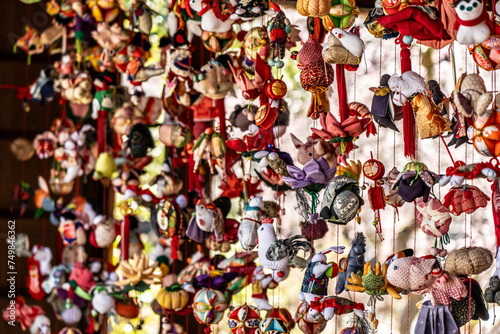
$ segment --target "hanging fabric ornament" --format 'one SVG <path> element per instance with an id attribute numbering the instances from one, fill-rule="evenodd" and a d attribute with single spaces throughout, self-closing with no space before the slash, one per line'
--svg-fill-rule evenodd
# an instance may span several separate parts
<path id="1" fill-rule="evenodd" d="M 328 14 L 323 17 L 323 23 L 326 29 L 330 31 L 334 28 L 338 28 L 345 29 L 349 28 L 354 24 L 356 19 L 359 15 L 359 9 L 356 4 L 356 0 L 333 0 L 330 4 L 331 7 Z"/>
<path id="2" fill-rule="evenodd" d="M 426 235 L 441 239 L 441 244 L 445 245 L 449 243 L 449 239 L 448 235 L 449 227 L 452 221 L 452 218 L 449 211 L 446 206 L 441 203 L 438 199 L 431 198 L 426 203 L 421 197 L 415 201 L 415 218 L 418 225 Z"/>
<path id="3" fill-rule="evenodd" d="M 477 152 L 485 156 L 491 156 L 496 157 L 500 155 L 500 142 L 496 139 L 500 137 L 500 110 L 496 107 L 486 111 L 483 115 L 477 117 L 472 126 L 468 128 L 467 133 L 470 140 L 472 140 L 474 146 Z"/>
<path id="4" fill-rule="evenodd" d="M 233 334 L 255 334 L 258 330 L 259 325 L 261 321 L 260 311 L 256 307 L 244 304 L 244 305 L 233 307 L 232 306 L 228 315 L 228 326 L 230 330 Z"/>
<path id="5" fill-rule="evenodd" d="M 445 196 L 443 204 L 449 209 L 451 213 L 457 216 L 463 213 L 470 214 L 477 210 L 478 208 L 485 207 L 490 199 L 485 193 L 481 191 L 478 187 L 470 185 L 465 185 L 462 187 L 452 187 L 449 191 Z"/>
<path id="6" fill-rule="evenodd" d="M 381 186 L 381 180 L 385 172 L 385 167 L 380 161 L 373 159 L 373 155 L 371 153 L 371 159 L 367 160 L 363 165 L 363 174 L 369 179 L 375 181 L 375 185 L 370 187 L 368 191 L 368 196 L 371 208 L 374 212 L 374 220 L 372 224 L 375 228 L 376 232 L 382 242 L 384 239 L 382 235 L 382 228 L 380 218 L 380 210 L 384 210 L 386 204 L 384 192 L 383 188 Z"/>
<path id="7" fill-rule="evenodd" d="M 310 307 L 307 302 L 302 302 L 298 307 L 294 317 L 294 320 L 298 327 L 303 333 L 308 334 L 318 334 L 324 331 L 326 327 L 327 321 L 321 313 L 317 313 L 311 314 Z"/>
<path id="8" fill-rule="evenodd" d="M 222 320 L 223 314 L 227 307 L 227 303 L 223 293 L 218 290 L 203 288 L 194 296 L 193 303 L 193 313 L 197 321 L 202 324 L 209 325 L 216 324 Z"/>

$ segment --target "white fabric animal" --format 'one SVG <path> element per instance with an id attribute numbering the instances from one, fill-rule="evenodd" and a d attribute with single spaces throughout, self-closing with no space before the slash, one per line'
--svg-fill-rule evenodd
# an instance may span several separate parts
<path id="1" fill-rule="evenodd" d="M 339 39 L 345 49 L 357 57 L 361 57 L 364 51 L 365 46 L 361 38 L 354 34 L 346 31 L 340 28 L 334 28 L 331 32 Z"/>
<path id="2" fill-rule="evenodd" d="M 485 42 L 490 36 L 490 29 L 487 23 L 489 19 L 488 14 L 484 5 L 483 0 L 457 0 L 455 3 L 455 8 L 457 19 L 455 25 L 455 29 L 458 29 L 456 38 L 457 42 L 463 45 L 476 45 Z"/>

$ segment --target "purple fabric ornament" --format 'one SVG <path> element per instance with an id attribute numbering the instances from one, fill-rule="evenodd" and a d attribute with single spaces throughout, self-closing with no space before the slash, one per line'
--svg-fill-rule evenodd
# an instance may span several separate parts
<path id="1" fill-rule="evenodd" d="M 326 160 L 322 156 L 318 159 L 312 159 L 304 165 L 302 170 L 296 166 L 290 165 L 287 166 L 287 169 L 291 177 L 283 177 L 283 180 L 291 185 L 293 189 L 298 189 L 307 187 L 314 184 L 324 185 L 328 183 L 335 175 L 336 171 L 336 167 L 330 168 Z"/>

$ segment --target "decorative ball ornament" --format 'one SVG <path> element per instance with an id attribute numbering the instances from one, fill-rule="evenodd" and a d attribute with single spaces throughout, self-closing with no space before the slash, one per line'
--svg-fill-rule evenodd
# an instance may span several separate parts
<path id="1" fill-rule="evenodd" d="M 261 318 L 259 310 L 255 307 L 244 304 L 235 308 L 229 313 L 228 320 L 228 325 L 230 329 L 233 334 L 254 334 L 258 329 L 261 322 Z"/>
<path id="2" fill-rule="evenodd" d="M 480 155 L 498 157 L 500 154 L 500 111 L 496 108 L 492 109 L 488 110 L 483 115 L 476 118 L 473 125 L 468 128 L 467 135 L 472 141 L 475 148 Z"/>
<path id="3" fill-rule="evenodd" d="M 288 332 L 289 332 L 294 328 L 295 324 L 294 320 L 291 314 L 287 309 L 283 308 L 275 308 L 275 309 L 268 311 L 266 315 L 266 318 L 277 318 L 283 320 L 286 324 Z"/>
<path id="4" fill-rule="evenodd" d="M 255 333 L 260 334 L 277 334 L 284 333 L 288 334 L 289 332 L 286 321 L 282 319 L 274 317 L 268 317 L 261 321 L 258 331 Z"/>
<path id="5" fill-rule="evenodd" d="M 286 95 L 287 91 L 287 86 L 285 82 L 279 79 L 274 79 L 272 80 L 266 84 L 265 91 L 267 96 L 271 99 L 278 99 L 282 98 Z"/>
<path id="6" fill-rule="evenodd" d="M 222 318 L 225 311 L 227 307 L 227 303 L 223 293 L 220 291 L 212 289 L 202 289 L 196 294 L 194 298 L 193 309 L 194 315 L 197 321 L 202 324 L 209 325 L 218 323 Z"/>
<path id="7" fill-rule="evenodd" d="M 356 0 L 333 0 L 328 15 L 323 17 L 323 23 L 326 29 L 330 31 L 335 28 L 339 28 L 346 29 L 350 28 L 354 23 L 359 14 L 359 9 L 356 5 Z"/>
<path id="8" fill-rule="evenodd" d="M 382 178 L 384 176 L 385 172 L 385 168 L 383 164 L 379 161 L 375 159 L 372 158 L 366 161 L 363 165 L 363 173 L 368 179 L 373 180 L 378 180 Z"/>
<path id="9" fill-rule="evenodd" d="M 248 32 L 245 36 L 243 42 L 243 46 L 245 54 L 252 62 L 255 62 L 257 55 L 258 55 L 265 61 L 269 60 L 271 53 L 269 49 L 269 39 L 268 34 L 266 29 L 261 27 L 255 27 Z"/>
<path id="10" fill-rule="evenodd" d="M 327 321 L 321 313 L 317 312 L 313 315 L 309 313 L 310 307 L 307 302 L 302 302 L 298 307 L 295 315 L 294 320 L 301 331 L 306 334 L 315 334 L 323 332 L 326 326 Z"/>

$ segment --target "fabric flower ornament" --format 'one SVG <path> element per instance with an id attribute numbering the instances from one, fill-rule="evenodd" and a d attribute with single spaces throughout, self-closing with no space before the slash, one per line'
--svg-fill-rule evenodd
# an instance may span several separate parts
<path id="1" fill-rule="evenodd" d="M 463 187 L 452 187 L 446 195 L 443 204 L 449 209 L 451 213 L 458 216 L 464 213 L 471 214 L 479 208 L 485 207 L 490 199 L 485 193 L 475 186 L 470 185 L 466 185 Z"/>
<path id="2" fill-rule="evenodd" d="M 283 180 L 291 185 L 293 189 L 307 188 L 308 191 L 314 188 L 318 191 L 334 177 L 336 172 L 336 167 L 330 168 L 327 162 L 324 158 L 320 157 L 319 159 L 312 159 L 304 165 L 303 170 L 293 165 L 289 165 L 286 167 L 291 177 L 283 177 Z"/>
<path id="3" fill-rule="evenodd" d="M 369 118 L 364 118 L 360 119 L 355 116 L 351 116 L 342 122 L 339 122 L 330 112 L 326 116 L 321 114 L 320 122 L 322 129 L 310 128 L 314 133 L 323 139 L 328 140 L 333 143 L 341 143 L 343 153 L 345 153 L 345 143 L 350 142 L 361 135 L 365 131 L 370 120 Z"/>

